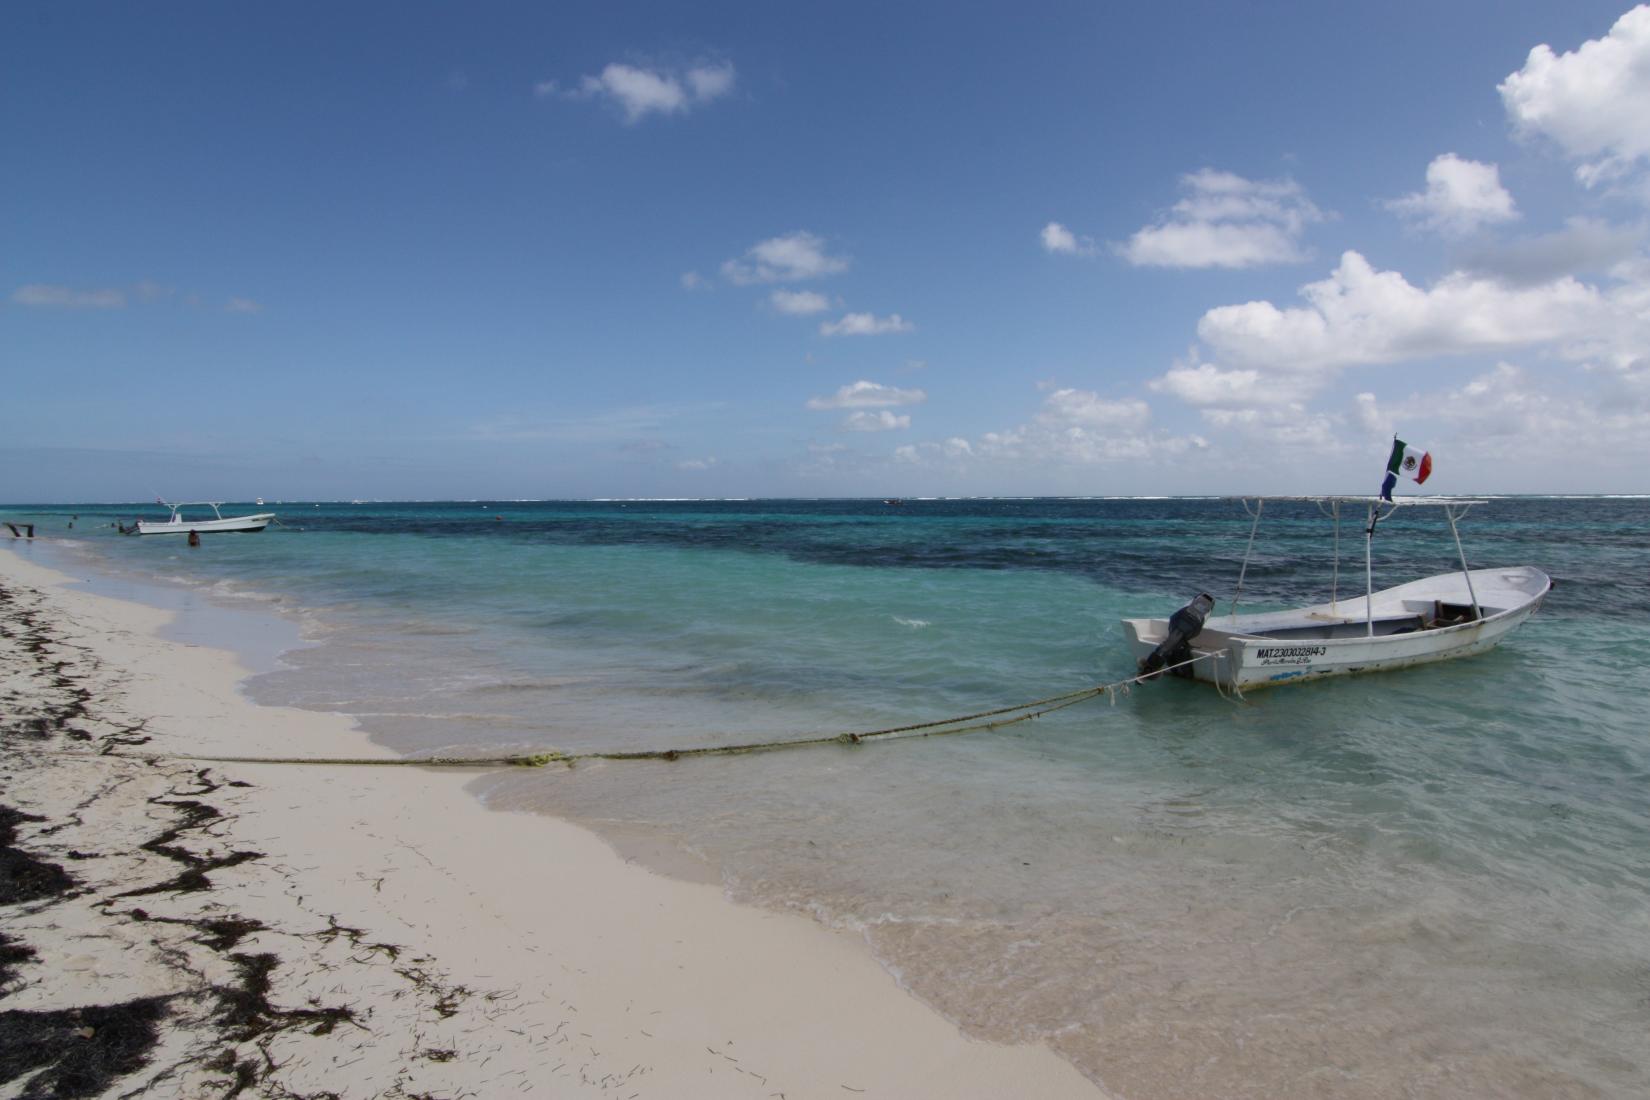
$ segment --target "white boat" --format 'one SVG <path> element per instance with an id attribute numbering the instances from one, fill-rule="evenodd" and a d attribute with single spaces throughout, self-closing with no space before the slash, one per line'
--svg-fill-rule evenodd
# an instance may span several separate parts
<path id="1" fill-rule="evenodd" d="M 183 534 L 191 532 L 261 532 L 275 517 L 274 513 L 261 513 L 243 516 L 223 517 L 220 508 L 221 502 L 187 502 L 167 505 L 171 512 L 167 521 L 137 521 L 134 531 L 138 535 Z M 187 518 L 182 511 L 187 508 L 211 508 L 213 518 Z"/>
<path id="2" fill-rule="evenodd" d="M 1212 616 L 1213 599 L 1204 594 L 1170 618 L 1123 619 L 1123 627 L 1143 673 L 1161 670 L 1239 690 L 1338 675 L 1395 669 L 1476 654 L 1492 648 L 1535 612 L 1552 586 L 1549 576 L 1532 566 L 1468 569 L 1455 522 L 1480 500 L 1412 496 L 1390 501 L 1366 497 L 1271 498 L 1314 501 L 1336 521 L 1336 565 L 1330 602 L 1284 611 L 1237 614 L 1237 604 L 1255 538 L 1253 528 L 1229 614 Z M 1445 511 L 1463 568 L 1374 592 L 1369 550 L 1376 524 L 1399 506 L 1437 506 Z M 1347 599 L 1338 598 L 1339 528 L 1340 506 L 1349 503 L 1367 506 L 1365 595 Z M 1257 528 L 1265 500 L 1260 500 L 1251 512 Z"/>

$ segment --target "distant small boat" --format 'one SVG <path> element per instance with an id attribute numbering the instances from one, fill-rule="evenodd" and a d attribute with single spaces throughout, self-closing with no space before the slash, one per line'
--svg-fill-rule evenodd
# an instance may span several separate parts
<path id="1" fill-rule="evenodd" d="M 275 517 L 274 513 L 261 513 L 243 516 L 224 517 L 221 513 L 220 502 L 187 502 L 174 504 L 158 501 L 171 509 L 170 518 L 165 521 L 138 521 L 133 531 L 138 535 L 183 534 L 191 532 L 261 532 Z M 187 508 L 211 508 L 214 518 L 187 519 L 182 511 Z"/>
<path id="2" fill-rule="evenodd" d="M 1228 688 L 1246 689 L 1343 674 L 1389 670 L 1476 654 L 1492 648 L 1538 609 L 1552 584 L 1545 572 L 1527 565 L 1468 570 L 1455 523 L 1476 501 L 1453 498 L 1400 498 L 1389 505 L 1430 505 L 1443 508 L 1462 560 L 1462 569 L 1375 592 L 1371 583 L 1369 545 L 1384 502 L 1375 498 L 1328 497 L 1288 499 L 1317 501 L 1336 522 L 1336 589 L 1338 585 L 1338 532 L 1341 504 L 1367 505 L 1365 595 L 1341 600 L 1335 591 L 1328 603 L 1282 611 L 1236 614 L 1237 596 L 1228 615 L 1212 616 L 1214 599 L 1205 593 L 1167 619 L 1124 619 L 1123 626 L 1143 676 L 1164 671 Z M 1258 526 L 1263 501 L 1251 512 Z"/>

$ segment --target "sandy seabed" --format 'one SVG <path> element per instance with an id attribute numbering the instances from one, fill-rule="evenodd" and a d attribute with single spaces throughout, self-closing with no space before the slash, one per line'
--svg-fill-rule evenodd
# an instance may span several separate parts
<path id="1" fill-rule="evenodd" d="M 0 1097 L 566 1097 L 1099 1097 L 1103 1093 L 1047 1048 L 974 1042 L 902 989 L 854 939 L 797 917 L 731 904 L 716 886 L 668 879 L 629 863 L 584 829 L 542 815 L 488 811 L 466 788 L 481 772 L 461 769 L 225 763 L 210 758 L 257 756 L 394 758 L 338 715 L 255 705 L 237 691 L 247 672 L 230 652 L 162 639 L 170 613 L 74 589 L 73 578 L 33 563 L 29 543 L 0 544 Z"/>

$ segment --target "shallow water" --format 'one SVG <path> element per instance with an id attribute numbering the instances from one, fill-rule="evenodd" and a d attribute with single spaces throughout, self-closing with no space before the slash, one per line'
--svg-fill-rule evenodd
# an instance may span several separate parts
<path id="1" fill-rule="evenodd" d="M 1650 686 L 1650 500 L 1516 498 L 1482 504 L 1464 524 L 1471 565 L 1537 564 L 1557 581 L 1544 610 L 1498 649 L 1481 657 L 1381 676 L 1296 685 L 1233 703 L 1196 684 L 1160 683 L 996 732 L 867 746 L 509 774 L 480 784 L 489 802 L 571 816 L 676 872 L 685 856 L 720 876 L 732 896 L 858 930 L 901 982 L 978 1036 L 1046 1041 L 1122 1096 L 1636 1096 L 1650 1093 L 1650 742 L 1641 702 Z M 73 534 L 101 569 L 284 610 L 313 642 L 249 685 L 256 699 L 352 713 L 381 741 L 407 751 L 674 747 L 887 726 L 1009 704 L 1131 674 L 1118 617 L 1169 612 L 1203 588 L 1228 599 L 1250 527 L 1229 501 L 1015 501 L 797 501 L 275 506 L 290 529 L 211 538 L 196 552 L 166 538 L 106 539 L 118 509 L 34 509 L 51 534 Z M 1252 609 L 1326 599 L 1334 567 L 1330 525 L 1312 506 L 1269 504 L 1242 597 Z M 1455 549 L 1440 515 L 1420 510 L 1383 522 L 1374 546 L 1377 586 L 1453 568 Z M 1362 530 L 1349 518 L 1341 533 L 1340 591 L 1361 592 Z"/>

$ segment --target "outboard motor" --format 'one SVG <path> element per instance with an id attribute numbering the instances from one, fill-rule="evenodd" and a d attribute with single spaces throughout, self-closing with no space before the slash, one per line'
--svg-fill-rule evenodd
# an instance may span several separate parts
<path id="1" fill-rule="evenodd" d="M 1191 659 L 1190 641 L 1200 633 L 1207 617 L 1214 608 L 1214 598 L 1206 593 L 1201 593 L 1170 617 L 1166 636 L 1150 655 L 1139 663 L 1139 673 L 1146 677 L 1158 676 L 1165 667 L 1180 664 Z"/>

